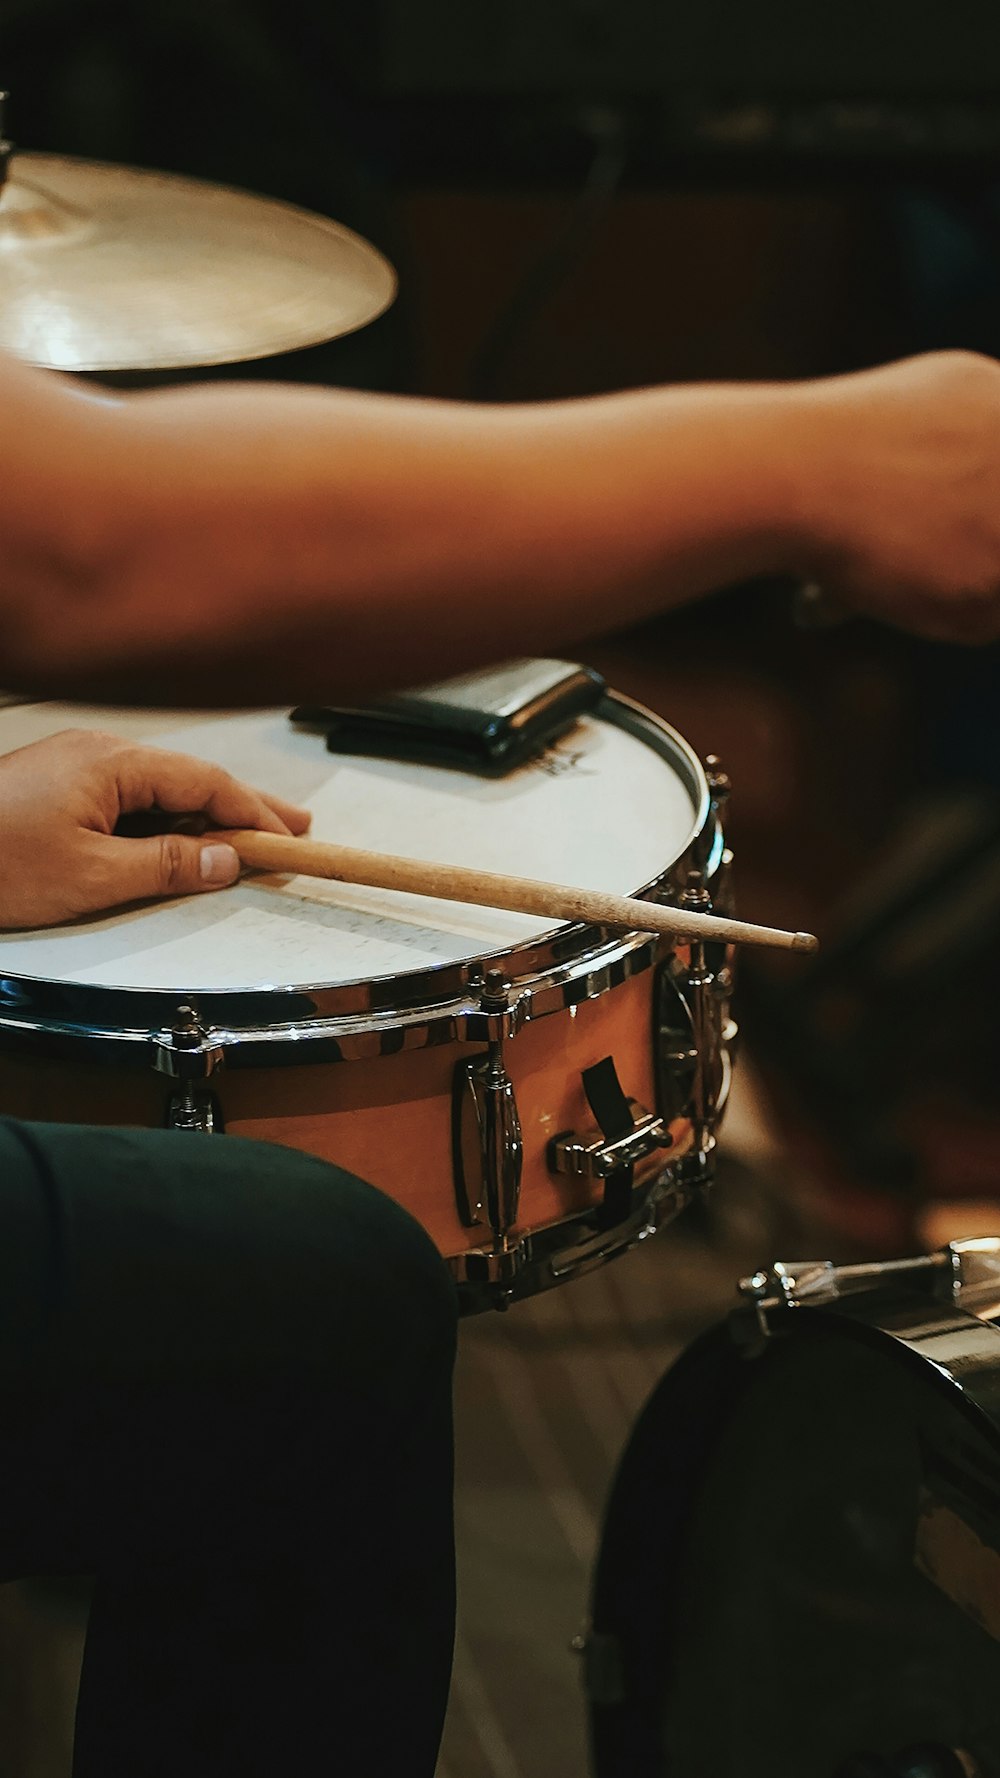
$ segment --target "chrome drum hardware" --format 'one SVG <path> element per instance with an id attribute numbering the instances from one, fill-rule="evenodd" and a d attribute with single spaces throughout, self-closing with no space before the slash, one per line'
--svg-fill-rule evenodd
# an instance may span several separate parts
<path id="1" fill-rule="evenodd" d="M 567 1134 L 551 1139 L 548 1154 L 548 1165 L 553 1172 L 603 1182 L 622 1167 L 631 1167 L 656 1151 L 670 1149 L 673 1139 L 663 1116 L 645 1111 L 634 1101 L 627 1101 L 633 1123 L 622 1135 L 609 1139 L 599 1130 L 586 1132 L 581 1136 Z"/>
<path id="2" fill-rule="evenodd" d="M 499 970 L 490 971 L 481 998 L 481 1008 L 487 1019 L 496 1018 L 501 1022 L 501 1033 L 491 1039 L 484 1059 L 460 1063 L 456 1072 L 454 1112 L 455 1127 L 454 1148 L 455 1186 L 459 1214 L 465 1227 L 479 1226 L 485 1219 L 501 1252 L 505 1251 L 508 1235 L 517 1221 L 523 1160 L 523 1143 L 513 1084 L 504 1067 L 502 1021 L 509 1008 L 510 984 Z"/>
<path id="3" fill-rule="evenodd" d="M 225 1129 L 216 1094 L 194 1084 L 208 1079 L 224 1062 L 224 1047 L 217 1033 L 209 1033 L 199 1022 L 196 1009 L 190 1003 L 178 1007 L 176 1020 L 171 1027 L 161 1030 L 153 1040 L 154 1069 L 180 1083 L 179 1090 L 168 1095 L 163 1122 L 167 1128 L 219 1135 Z"/>
<path id="4" fill-rule="evenodd" d="M 131 910 L 102 922 L 96 952 L 93 925 L 0 938 L 0 1111 L 241 1135 L 308 1150 L 357 1173 L 403 1203 L 423 1224 L 452 1269 L 466 1308 L 499 1305 L 575 1276 L 643 1239 L 710 1182 L 716 1128 L 728 1085 L 728 960 L 718 947 L 685 947 L 638 932 L 570 924 L 333 884 L 247 879 L 220 897 L 189 898 Z M 630 700 L 611 693 L 545 754 L 502 780 L 482 780 L 435 766 L 328 756 L 318 736 L 290 728 L 285 712 L 220 717 L 157 738 L 261 782 L 292 801 L 314 802 L 316 837 L 384 844 L 386 832 L 405 850 L 644 895 L 669 904 L 728 906 L 730 862 L 720 822 L 727 781 L 714 761 L 709 778 L 681 736 Z M 0 711 L 0 747 L 20 744 L 20 709 Z"/>

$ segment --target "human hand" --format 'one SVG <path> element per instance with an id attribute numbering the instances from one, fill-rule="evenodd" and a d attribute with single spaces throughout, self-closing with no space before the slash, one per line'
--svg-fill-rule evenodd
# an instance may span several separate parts
<path id="1" fill-rule="evenodd" d="M 818 583 L 833 601 L 932 639 L 981 644 L 1000 638 L 1000 364 L 970 352 L 940 352 L 854 375 L 796 386 L 791 395 L 802 423 L 795 435 L 807 482 L 800 516 L 804 523 L 803 577 Z"/>
<path id="2" fill-rule="evenodd" d="M 120 816 L 156 808 L 171 813 L 203 813 L 215 827 L 251 827 L 281 834 L 301 834 L 310 826 L 308 812 L 244 785 L 217 766 L 181 754 L 136 744 L 107 733 L 70 729 L 0 757 L 0 929 L 45 926 L 135 900 L 213 890 L 236 881 L 241 864 L 232 846 L 175 832 L 135 839 L 115 835 Z"/>

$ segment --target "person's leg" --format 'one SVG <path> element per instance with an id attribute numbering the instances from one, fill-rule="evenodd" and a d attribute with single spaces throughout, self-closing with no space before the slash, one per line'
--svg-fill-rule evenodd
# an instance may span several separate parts
<path id="1" fill-rule="evenodd" d="M 0 1123 L 0 1570 L 6 1575 L 87 1570 L 98 1574 L 78 1714 L 76 1778 L 277 1778 L 278 1773 L 431 1778 L 446 1697 L 453 1624 L 450 1384 L 455 1324 L 454 1294 L 441 1261 L 416 1223 L 375 1190 L 311 1157 L 236 1139 Z"/>

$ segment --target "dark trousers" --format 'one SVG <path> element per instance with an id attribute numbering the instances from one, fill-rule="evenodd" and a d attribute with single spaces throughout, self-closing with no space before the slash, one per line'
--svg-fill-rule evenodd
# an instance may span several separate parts
<path id="1" fill-rule="evenodd" d="M 453 1632 L 451 1377 L 455 1332 L 454 1291 L 436 1251 L 410 1216 L 366 1184 L 306 1155 L 234 1138 L 0 1122 L 0 1576 L 95 1574 L 78 1713 L 74 1778 L 432 1778 L 448 1686 Z"/>

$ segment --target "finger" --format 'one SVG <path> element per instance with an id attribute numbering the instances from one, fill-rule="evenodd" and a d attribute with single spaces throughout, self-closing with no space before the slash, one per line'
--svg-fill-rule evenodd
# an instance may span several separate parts
<path id="1" fill-rule="evenodd" d="M 122 812 L 146 808 L 154 804 L 169 812 L 204 811 L 216 825 L 223 827 L 247 826 L 278 833 L 301 833 L 309 826 L 309 813 L 237 780 L 219 766 L 186 755 L 156 748 L 131 748 L 115 763 Z"/>
<path id="2" fill-rule="evenodd" d="M 236 881 L 242 868 L 234 847 L 208 837 L 204 839 L 173 833 L 141 839 L 106 838 L 100 842 L 100 882 L 91 881 L 93 907 L 112 907 L 128 901 L 198 893 L 224 887 Z"/>
<path id="3" fill-rule="evenodd" d="M 311 825 L 312 815 L 310 811 L 271 794 L 260 792 L 261 798 L 270 810 L 278 816 L 292 834 L 297 835 L 304 834 Z"/>

